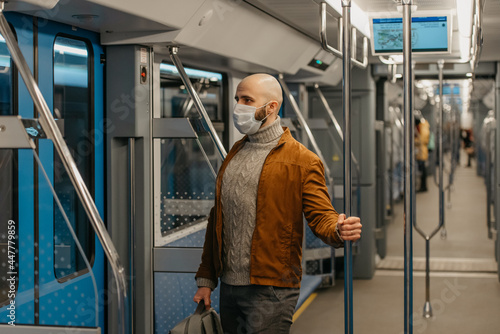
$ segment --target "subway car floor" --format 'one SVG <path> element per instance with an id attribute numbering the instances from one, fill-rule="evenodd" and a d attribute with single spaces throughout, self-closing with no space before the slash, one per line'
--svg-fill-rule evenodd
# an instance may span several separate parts
<path id="1" fill-rule="evenodd" d="M 413 306 L 414 322 L 413 333 L 445 334 L 450 333 L 500 333 L 500 286 L 494 254 L 494 242 L 487 237 L 486 218 L 486 195 L 484 179 L 476 175 L 475 160 L 471 168 L 465 167 L 465 153 L 462 152 L 461 166 L 457 168 L 454 188 L 451 193 L 451 208 L 445 209 L 447 238 L 443 240 L 439 232 L 431 239 L 430 248 L 431 261 L 430 298 L 434 316 L 428 319 L 422 317 L 425 298 L 425 243 L 423 238 L 413 229 L 414 279 Z M 394 218 L 388 228 L 387 256 L 383 260 L 377 261 L 377 269 L 372 280 L 357 280 L 353 281 L 354 297 L 354 333 L 366 333 L 403 334 L 404 319 L 403 230 L 403 201 L 395 205 Z M 337 279 L 334 286 L 317 290 L 297 313 L 291 330 L 291 334 L 306 333 L 311 334 L 344 333 L 344 311 L 343 280 Z M 438 224 L 438 189 L 430 175 L 428 181 L 429 192 L 417 193 L 417 222 L 422 229 L 428 233 Z"/>

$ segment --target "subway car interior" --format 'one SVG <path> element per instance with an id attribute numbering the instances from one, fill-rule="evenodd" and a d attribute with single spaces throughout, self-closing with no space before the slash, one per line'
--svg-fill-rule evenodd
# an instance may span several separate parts
<path id="1" fill-rule="evenodd" d="M 240 80 L 253 73 L 267 73 L 277 78 L 282 88 L 281 124 L 289 128 L 293 136 L 322 160 L 330 199 L 337 212 L 362 219 L 362 239 L 335 250 L 316 237 L 304 221 L 301 287 L 290 333 L 500 333 L 500 266 L 499 213 L 500 137 L 496 135 L 500 96 L 500 2 L 496 0 L 65 0 L 0 0 L 0 333 L 167 333 L 197 308 L 192 299 L 197 289 L 194 277 L 200 263 L 210 209 L 214 206 L 217 172 L 232 145 L 242 137 L 233 122 L 234 95 Z M 212 307 L 219 312 L 219 286 L 212 293 Z"/>

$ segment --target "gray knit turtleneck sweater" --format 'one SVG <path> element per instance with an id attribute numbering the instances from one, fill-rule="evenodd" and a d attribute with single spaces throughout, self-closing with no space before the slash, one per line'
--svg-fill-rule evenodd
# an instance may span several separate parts
<path id="1" fill-rule="evenodd" d="M 250 285 L 250 255 L 252 239 L 256 221 L 256 206 L 258 185 L 264 161 L 272 149 L 278 144 L 283 132 L 279 117 L 270 125 L 259 129 L 257 133 L 248 136 L 248 140 L 240 150 L 231 160 L 225 170 L 222 181 L 221 196 L 224 226 L 223 227 L 223 269 L 221 281 L 231 285 Z M 199 286 L 215 287 L 214 282 L 199 277 L 197 281 Z"/>
<path id="2" fill-rule="evenodd" d="M 224 222 L 223 233 L 223 271 L 221 279 L 224 283 L 232 285 L 250 285 L 250 255 L 252 238 L 256 221 L 256 206 L 258 186 L 263 165 L 268 154 L 278 143 L 283 132 L 279 118 L 270 125 L 259 129 L 257 133 L 248 136 L 249 141 L 244 146 L 230 161 L 223 175 L 221 196 Z"/>

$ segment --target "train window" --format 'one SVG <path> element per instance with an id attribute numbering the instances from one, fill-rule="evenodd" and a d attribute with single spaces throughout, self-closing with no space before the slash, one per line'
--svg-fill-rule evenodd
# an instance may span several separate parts
<path id="1" fill-rule="evenodd" d="M 198 229 L 204 224 L 197 224 L 205 221 L 213 204 L 215 185 L 215 173 L 220 165 L 221 161 L 217 150 L 209 135 L 199 114 L 191 100 L 175 66 L 163 62 L 160 67 L 161 85 L 161 117 L 166 118 L 188 117 L 199 139 L 161 139 L 159 147 L 160 159 L 159 166 L 161 180 L 159 197 L 161 200 L 156 207 L 160 209 L 156 216 L 160 218 L 158 223 L 161 227 L 161 241 L 157 238 L 156 246 L 164 246 L 166 240 L 174 240 L 174 244 L 167 242 L 168 246 L 187 247 L 199 247 L 203 241 L 203 236 L 204 232 Z M 224 141 L 225 106 L 227 88 L 225 76 L 220 73 L 203 71 L 191 68 L 185 68 L 186 72 L 198 93 L 203 104 L 220 138 Z M 167 237 L 183 230 L 182 235 L 191 235 L 184 238 Z"/>
<path id="2" fill-rule="evenodd" d="M 196 109 L 190 101 L 187 91 L 181 79 L 175 66 L 163 62 L 160 66 L 161 84 L 161 107 L 162 117 L 179 117 L 200 118 Z M 223 75 L 219 73 L 199 70 L 188 68 L 185 69 L 199 95 L 202 102 L 211 120 L 216 123 L 223 121 Z"/>
<path id="3" fill-rule="evenodd" d="M 206 220 L 215 199 L 215 179 L 208 162 L 204 160 L 200 152 L 199 141 L 192 139 L 161 139 L 161 146 L 161 217 L 160 221 L 162 237 L 191 228 L 191 232 L 198 231 L 193 226 Z M 202 247 L 204 233 L 199 233 L 200 238 L 196 237 L 182 238 L 174 244 L 168 246 L 187 247 Z M 162 245 L 156 243 L 157 247 Z"/>
<path id="4" fill-rule="evenodd" d="M 19 225 L 17 212 L 18 202 L 17 150 L 7 149 L 0 149 L 0 210 L 1 214 L 0 227 L 0 308 L 10 301 L 9 295 L 13 290 L 17 290 L 17 281 L 8 280 L 11 276 L 10 272 L 18 272 L 18 231 Z M 3 37 L 0 34 L 0 116 L 4 116 L 17 114 L 17 108 L 15 103 L 16 97 L 16 75 L 10 55 Z"/>
<path id="5" fill-rule="evenodd" d="M 94 170 L 94 143 L 91 135 L 93 127 L 93 112 L 91 87 L 92 59 L 91 47 L 84 41 L 62 36 L 58 36 L 55 41 L 53 51 L 54 61 L 53 65 L 54 83 L 54 116 L 62 125 L 64 129 L 64 138 L 71 152 L 84 181 L 92 194 L 94 194 L 93 188 Z M 95 238 L 91 225 L 75 191 L 68 175 L 57 153 L 54 153 L 54 187 L 66 214 L 79 240 L 87 258 L 92 264 L 93 260 Z M 87 271 L 85 263 L 67 227 L 61 212 L 57 208 L 54 212 L 54 269 L 57 280 L 62 281 L 77 276 Z M 55 202 L 53 207 L 57 207 Z"/>
<path id="6" fill-rule="evenodd" d="M 164 63 L 160 64 L 161 90 L 161 118 L 188 117 L 196 130 L 202 146 L 211 158 L 213 164 L 217 166 L 216 158 L 217 150 L 205 128 L 201 125 L 200 121 L 201 117 L 191 99 L 179 75 L 175 66 Z M 224 109 L 227 93 L 226 77 L 221 73 L 199 70 L 185 67 L 185 70 L 196 90 L 219 136 L 225 144 L 228 140 L 225 129 L 225 114 Z"/>

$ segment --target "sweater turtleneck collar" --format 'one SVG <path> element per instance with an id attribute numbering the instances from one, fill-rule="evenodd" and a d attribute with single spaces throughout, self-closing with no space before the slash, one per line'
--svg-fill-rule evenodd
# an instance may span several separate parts
<path id="1" fill-rule="evenodd" d="M 248 136 L 249 141 L 255 143 L 267 143 L 277 139 L 281 137 L 284 132 L 281 126 L 280 121 L 279 115 L 276 120 L 270 125 L 261 128 L 254 134 Z"/>

